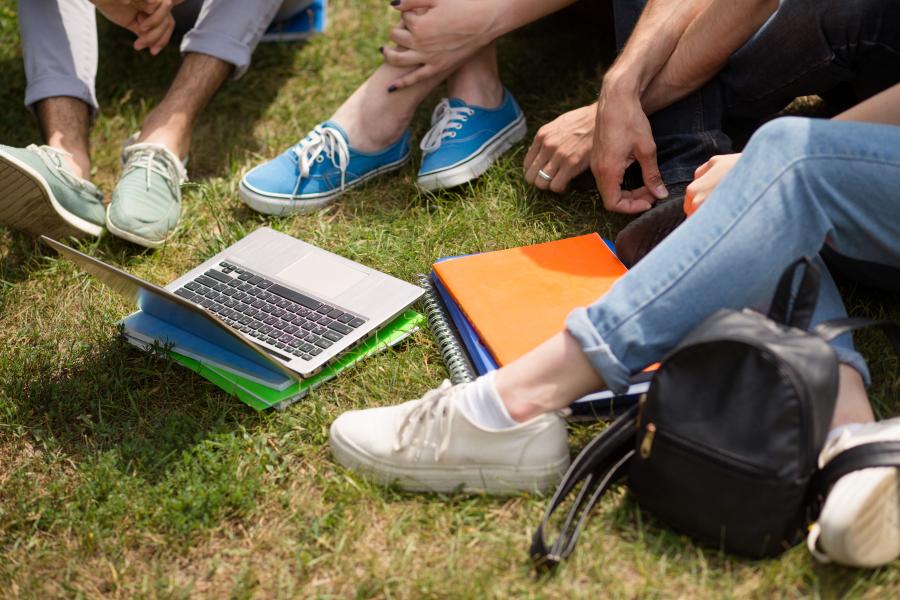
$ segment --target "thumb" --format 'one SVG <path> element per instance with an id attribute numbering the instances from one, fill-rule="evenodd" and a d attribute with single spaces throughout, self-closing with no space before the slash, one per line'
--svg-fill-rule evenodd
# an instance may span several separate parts
<path id="1" fill-rule="evenodd" d="M 431 9 L 434 5 L 434 0 L 392 0 L 390 3 L 393 8 L 402 12 L 419 9 Z"/>
<path id="2" fill-rule="evenodd" d="M 658 167 L 655 144 L 651 143 L 644 146 L 640 146 L 635 156 L 639 163 L 641 168 L 644 184 L 656 199 L 663 199 L 668 197 L 669 193 L 664 183 Z"/>

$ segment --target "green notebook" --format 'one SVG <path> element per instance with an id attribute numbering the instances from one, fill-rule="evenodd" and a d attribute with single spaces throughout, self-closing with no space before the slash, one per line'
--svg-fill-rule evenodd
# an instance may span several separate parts
<path id="1" fill-rule="evenodd" d="M 264 410 L 270 408 L 282 409 L 306 395 L 310 390 L 333 378 L 344 370 L 361 360 L 397 344 L 418 329 L 424 322 L 424 317 L 413 310 L 407 310 L 360 345 L 344 355 L 315 375 L 294 384 L 284 390 L 278 391 L 211 365 L 204 364 L 195 359 L 170 351 L 172 359 L 190 369 L 257 410 Z"/>

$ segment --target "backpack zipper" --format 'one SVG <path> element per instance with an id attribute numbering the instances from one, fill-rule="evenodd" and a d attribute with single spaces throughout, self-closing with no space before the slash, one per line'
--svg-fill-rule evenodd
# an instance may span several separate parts
<path id="1" fill-rule="evenodd" d="M 709 447 L 704 444 L 689 440 L 669 431 L 660 431 L 654 423 L 648 423 L 645 429 L 645 433 L 640 445 L 639 452 L 642 459 L 647 460 L 651 456 L 655 439 L 660 438 L 688 453 L 697 456 L 701 456 L 705 459 L 723 466 L 757 477 L 771 477 L 776 475 L 776 471 L 746 461 L 740 458 Z"/>

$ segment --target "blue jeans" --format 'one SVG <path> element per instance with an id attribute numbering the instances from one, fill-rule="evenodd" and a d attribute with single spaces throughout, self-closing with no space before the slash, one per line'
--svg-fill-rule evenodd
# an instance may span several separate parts
<path id="1" fill-rule="evenodd" d="M 845 257 L 900 268 L 900 127 L 881 125 L 783 117 L 764 126 L 750 139 L 743 156 L 701 208 L 591 306 L 572 311 L 566 325 L 610 389 L 623 392 L 630 375 L 659 360 L 707 317 L 720 308 L 765 307 L 784 268 L 802 256 L 816 256 L 825 246 Z M 823 268 L 823 286 L 812 324 L 847 315 L 834 281 Z M 832 343 L 840 361 L 857 369 L 868 384 L 869 376 L 865 361 L 855 350 L 849 335 Z"/>
<path id="2" fill-rule="evenodd" d="M 798 96 L 827 93 L 840 86 L 849 86 L 859 100 L 864 99 L 900 81 L 900 0 L 782 0 L 779 9 L 759 31 L 734 53 L 718 77 L 696 92 L 651 116 L 650 120 L 657 146 L 658 161 L 664 181 L 669 185 L 691 181 L 696 168 L 714 155 L 733 152 L 733 142 L 723 131 L 724 119 L 734 117 L 757 121 L 782 109 Z M 618 46 L 623 46 L 647 0 L 614 0 L 615 29 Z"/>

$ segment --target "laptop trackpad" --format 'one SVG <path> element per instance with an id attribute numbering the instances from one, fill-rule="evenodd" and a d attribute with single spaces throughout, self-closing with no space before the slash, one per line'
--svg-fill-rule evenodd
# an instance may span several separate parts
<path id="1" fill-rule="evenodd" d="M 356 269 L 344 262 L 319 253 L 311 253 L 298 260 L 278 273 L 279 277 L 288 282 L 309 290 L 321 297 L 333 299 L 368 277 L 368 273 Z"/>

